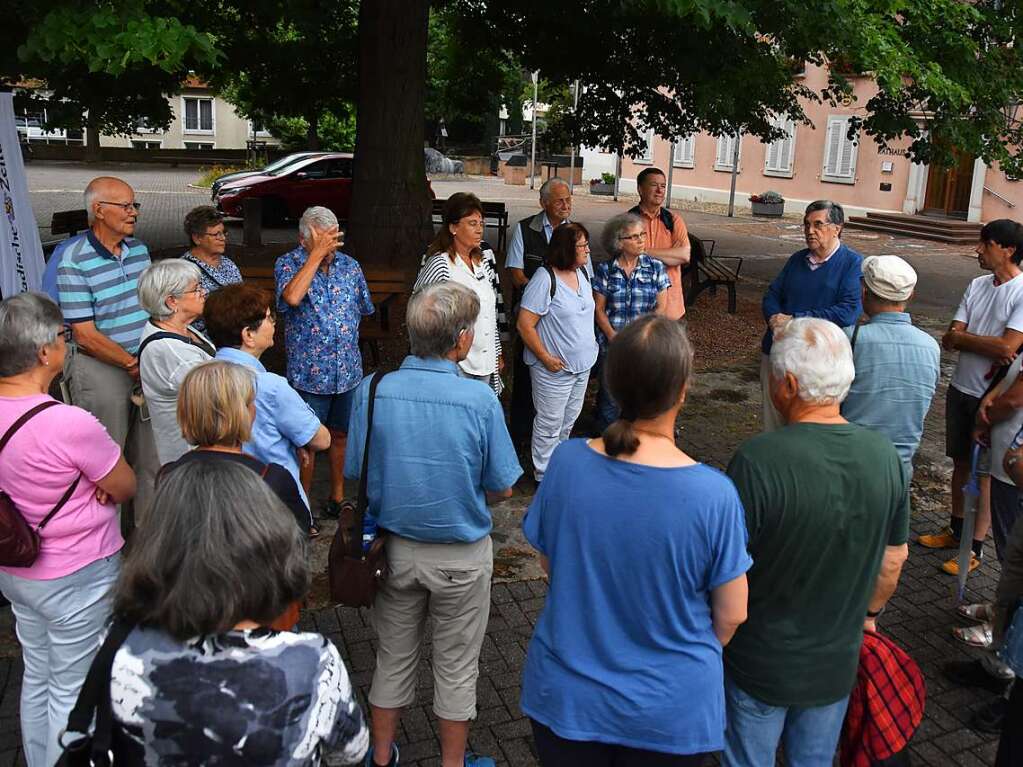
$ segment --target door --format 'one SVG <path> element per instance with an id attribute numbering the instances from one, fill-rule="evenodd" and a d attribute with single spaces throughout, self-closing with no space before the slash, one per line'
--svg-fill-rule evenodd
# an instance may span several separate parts
<path id="1" fill-rule="evenodd" d="M 955 150 L 954 155 L 954 164 L 951 168 L 933 165 L 929 169 L 923 213 L 933 215 L 942 215 L 958 218 L 965 218 L 968 212 L 975 156 Z"/>

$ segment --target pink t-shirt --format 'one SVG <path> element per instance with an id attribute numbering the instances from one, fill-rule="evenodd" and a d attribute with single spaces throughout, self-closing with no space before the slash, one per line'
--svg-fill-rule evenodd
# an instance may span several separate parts
<path id="1" fill-rule="evenodd" d="M 48 514 L 81 472 L 82 478 L 73 495 L 42 530 L 39 556 L 30 568 L 5 567 L 0 570 L 15 576 L 35 580 L 47 580 L 66 576 L 100 559 L 118 552 L 123 546 L 116 506 L 112 503 L 100 504 L 95 498 L 96 482 L 108 474 L 118 462 L 121 450 L 96 418 L 81 408 L 60 404 L 37 414 L 16 433 L 0 454 L 0 486 L 11 498 L 26 522 L 34 527 Z M 0 437 L 26 410 L 52 398 L 44 394 L 19 397 L 0 397 Z"/>

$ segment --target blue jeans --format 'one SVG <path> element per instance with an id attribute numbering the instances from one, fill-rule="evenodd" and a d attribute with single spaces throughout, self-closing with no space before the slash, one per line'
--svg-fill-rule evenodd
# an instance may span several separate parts
<path id="1" fill-rule="evenodd" d="M 779 741 L 784 747 L 786 765 L 790 767 L 831 767 L 848 704 L 848 696 L 832 704 L 814 707 L 780 707 L 767 704 L 741 690 L 725 673 L 725 686 L 727 717 L 726 741 L 722 759 L 722 767 L 774 767 Z"/>
<path id="2" fill-rule="evenodd" d="M 606 349 L 601 349 L 597 361 L 597 373 L 599 386 L 596 403 L 596 415 L 597 427 L 602 432 L 620 416 L 620 409 L 612 397 L 606 383 L 605 375 Z"/>
<path id="3" fill-rule="evenodd" d="M 120 553 L 94 562 L 69 575 L 50 580 L 31 580 L 0 571 L 0 590 L 11 603 L 16 620 L 17 636 L 22 647 L 24 667 L 21 695 L 20 721 L 27 767 L 52 767 L 61 753 L 57 737 L 66 724 L 99 643 L 110 613 L 109 592 L 117 578 L 120 565 Z"/>

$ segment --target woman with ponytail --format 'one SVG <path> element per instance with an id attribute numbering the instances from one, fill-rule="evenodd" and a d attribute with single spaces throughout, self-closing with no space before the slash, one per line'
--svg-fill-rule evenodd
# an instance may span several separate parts
<path id="1" fill-rule="evenodd" d="M 683 328 L 677 322 L 649 314 L 624 327 L 610 343 L 606 365 L 607 386 L 622 412 L 599 439 L 565 441 L 556 449 L 522 526 L 550 576 L 549 594 L 528 649 L 520 707 L 531 719 L 541 764 L 563 767 L 598 764 L 676 766 L 701 764 L 705 753 L 723 749 L 725 727 L 722 650 L 746 616 L 748 555 L 744 512 L 734 486 L 723 473 L 695 461 L 675 445 L 674 426 L 686 395 L 692 368 L 692 348 Z"/>

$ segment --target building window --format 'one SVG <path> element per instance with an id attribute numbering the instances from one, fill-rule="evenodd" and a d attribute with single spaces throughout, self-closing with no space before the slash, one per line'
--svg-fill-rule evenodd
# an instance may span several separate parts
<path id="1" fill-rule="evenodd" d="M 214 149 L 214 144 L 206 142 L 194 142 L 184 141 L 184 148 L 190 150 L 210 150 Z"/>
<path id="2" fill-rule="evenodd" d="M 272 137 L 271 132 L 263 125 L 257 122 L 249 121 L 249 135 L 261 138 L 268 138 Z"/>
<path id="3" fill-rule="evenodd" d="M 215 128 L 214 115 L 214 102 L 213 98 L 183 97 L 184 129 L 185 133 L 213 133 Z"/>
<path id="4" fill-rule="evenodd" d="M 733 168 L 733 158 L 736 152 L 737 145 L 740 156 L 740 165 L 739 170 L 741 173 L 741 135 L 736 134 L 729 136 L 719 136 L 717 140 L 717 145 L 714 169 L 720 171 L 726 171 L 731 172 Z"/>
<path id="5" fill-rule="evenodd" d="M 151 126 L 145 117 L 141 117 L 137 119 L 135 126 L 135 134 L 150 134 L 163 132 L 159 129 Z"/>
<path id="6" fill-rule="evenodd" d="M 795 122 L 785 117 L 778 117 L 774 123 L 775 127 L 783 129 L 786 133 L 786 138 L 780 139 L 770 144 L 765 146 L 765 160 L 764 175 L 792 178 L 793 174 L 795 134 Z"/>
<path id="7" fill-rule="evenodd" d="M 654 129 L 648 129 L 645 134 L 646 146 L 642 153 L 635 161 L 636 163 L 643 164 L 651 164 L 653 161 L 653 153 L 654 133 Z"/>
<path id="8" fill-rule="evenodd" d="M 857 150 L 856 142 L 848 137 L 849 122 L 850 118 L 846 116 L 829 116 L 827 125 L 826 142 L 821 179 L 830 182 L 851 184 L 855 183 L 855 173 Z"/>
<path id="9" fill-rule="evenodd" d="M 674 144 L 673 166 L 677 167 L 688 168 L 694 168 L 695 146 L 695 136 L 687 136 Z"/>
<path id="10" fill-rule="evenodd" d="M 131 142 L 133 149 L 148 150 L 161 149 L 161 141 L 133 140 Z"/>

